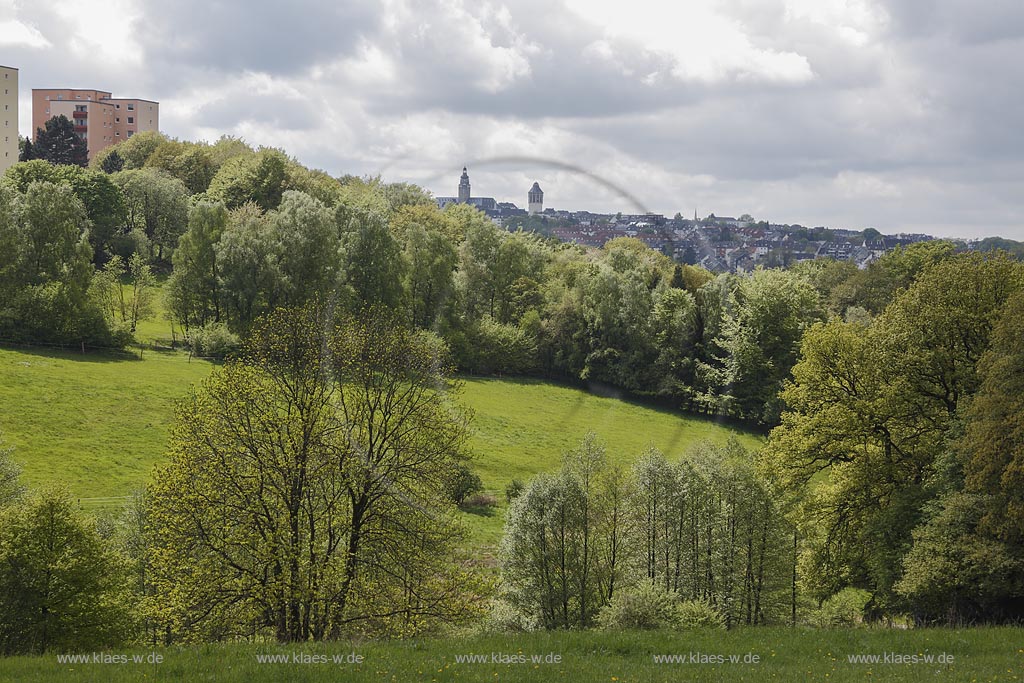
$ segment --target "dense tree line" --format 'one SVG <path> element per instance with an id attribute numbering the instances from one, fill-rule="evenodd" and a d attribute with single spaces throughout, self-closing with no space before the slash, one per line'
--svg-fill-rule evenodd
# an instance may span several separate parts
<path id="1" fill-rule="evenodd" d="M 649 586 L 676 600 L 704 604 L 722 617 L 724 627 L 788 622 L 792 610 L 791 569 L 794 558 L 791 549 L 791 533 L 771 494 L 754 470 L 750 454 L 733 441 L 721 448 L 705 444 L 694 447 L 680 462 L 671 462 L 653 448 L 641 456 L 629 471 L 607 465 L 603 445 L 590 433 L 578 448 L 566 454 L 561 472 L 538 476 L 528 484 L 510 507 L 502 548 L 503 599 L 523 614 L 523 621 L 547 628 L 586 628 L 595 625 L 621 595 L 633 595 Z"/>
<path id="2" fill-rule="evenodd" d="M 92 246 L 91 263 L 98 270 L 116 255 L 127 268 L 136 254 L 156 273 L 168 273 L 164 306 L 195 350 L 227 349 L 246 336 L 254 320 L 280 306 L 297 306 L 319 296 L 351 312 L 376 304 L 397 312 L 413 327 L 433 330 L 449 344 L 459 369 L 475 373 L 532 374 L 614 386 L 636 394 L 658 397 L 688 409 L 716 413 L 768 426 L 777 424 L 783 407 L 779 392 L 796 360 L 803 331 L 829 315 L 854 309 L 878 315 L 899 288 L 907 286 L 921 260 L 935 255 L 911 250 L 883 259 L 864 272 L 842 263 L 714 276 L 698 267 L 677 264 L 634 239 L 615 239 L 600 250 L 586 250 L 528 233 L 503 231 L 471 207 L 455 205 L 440 212 L 427 194 L 415 186 L 349 177 L 337 178 L 305 168 L 276 149 L 253 149 L 233 137 L 206 144 L 182 142 L 148 131 L 98 153 L 87 169 L 37 160 L 13 166 L 3 183 L 23 194 L 34 181 L 67 186 L 87 210 L 79 229 Z M 124 343 L 135 323 L 105 315 L 106 324 L 69 332 L 35 330 L 10 318 L 23 337 L 40 341 Z M 100 303 L 83 301 L 80 307 L 111 311 L 100 292 Z M 82 289 L 90 291 L 93 274 L 83 267 Z"/>
<path id="3" fill-rule="evenodd" d="M 799 360 L 780 397 L 786 406 L 781 425 L 772 432 L 766 453 L 768 471 L 791 496 L 804 541 L 801 561 L 807 589 L 820 600 L 852 586 L 871 593 L 870 611 L 879 616 L 909 612 L 922 620 L 962 621 L 1013 618 L 1021 613 L 1022 579 L 1020 528 L 1013 496 L 1017 430 L 1022 414 L 1015 390 L 1021 291 L 1024 286 L 1024 266 L 1004 255 L 954 254 L 932 249 L 927 258 L 921 249 L 903 264 L 907 284 L 877 316 L 850 308 L 847 320 L 835 317 L 815 325 L 803 336 Z"/>

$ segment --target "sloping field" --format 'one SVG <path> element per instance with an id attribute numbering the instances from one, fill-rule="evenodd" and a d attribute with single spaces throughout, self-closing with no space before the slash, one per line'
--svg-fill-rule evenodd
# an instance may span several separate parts
<path id="1" fill-rule="evenodd" d="M 141 360 L 121 356 L 0 348 L 0 430 L 24 469 L 24 482 L 32 486 L 62 481 L 85 506 L 111 504 L 145 482 L 154 464 L 163 457 L 174 404 L 211 371 L 212 365 L 180 353 L 146 351 Z M 733 434 L 749 447 L 757 447 L 758 437 L 710 421 L 542 381 L 473 378 L 462 381 L 461 401 L 473 411 L 471 446 L 484 487 L 498 497 L 500 507 L 467 514 L 477 543 L 493 545 L 501 532 L 505 487 L 513 478 L 525 482 L 535 473 L 557 469 L 563 452 L 576 446 L 588 430 L 594 430 L 607 445 L 610 462 L 629 462 L 652 444 L 673 458 L 703 439 L 722 444 Z"/>

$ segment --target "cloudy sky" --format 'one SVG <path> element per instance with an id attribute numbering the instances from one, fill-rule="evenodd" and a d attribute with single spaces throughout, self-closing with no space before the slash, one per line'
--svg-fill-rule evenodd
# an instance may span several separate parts
<path id="1" fill-rule="evenodd" d="M 162 131 L 181 138 L 213 140 L 227 132 L 255 144 L 282 147 L 306 164 L 339 174 L 382 174 L 386 179 L 418 182 L 439 195 L 454 194 L 462 165 L 469 164 L 474 193 L 525 205 L 527 189 L 537 179 L 553 208 L 737 215 L 748 213 L 771 221 L 950 235 L 1024 237 L 1024 3 L 1020 0 L 664 0 L 302 0 L 77 0 L 0 0 L 0 63 L 20 68 L 22 134 L 29 133 L 31 87 L 93 87 L 160 101 Z"/>

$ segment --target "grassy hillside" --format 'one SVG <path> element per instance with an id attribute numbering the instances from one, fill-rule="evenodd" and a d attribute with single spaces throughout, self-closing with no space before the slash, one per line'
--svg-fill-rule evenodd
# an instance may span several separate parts
<path id="1" fill-rule="evenodd" d="M 489 379 L 474 378 L 463 380 L 462 401 L 474 411 L 470 445 L 476 457 L 474 468 L 480 475 L 486 489 L 499 497 L 499 510 L 481 511 L 473 525 L 477 541 L 489 545 L 497 543 L 502 530 L 505 487 L 515 478 L 525 483 L 534 474 L 559 468 L 562 453 L 577 446 L 587 431 L 592 430 L 606 443 L 608 462 L 628 464 L 650 446 L 658 447 L 671 459 L 678 457 L 688 448 L 704 439 L 720 444 L 735 435 L 749 449 L 760 445 L 760 437 L 707 420 L 664 409 L 658 409 L 614 398 L 596 396 L 579 389 L 533 380 Z"/>
<path id="2" fill-rule="evenodd" d="M 212 366 L 179 353 L 146 351 L 141 360 L 96 354 L 0 348 L 0 428 L 24 468 L 25 482 L 33 486 L 61 480 L 85 503 L 105 503 L 144 483 L 154 463 L 163 456 L 174 403 L 209 372 Z M 486 487 L 501 500 L 501 507 L 467 514 L 476 544 L 495 545 L 501 533 L 505 487 L 514 477 L 524 481 L 539 472 L 557 469 L 562 452 L 575 446 L 588 430 L 594 430 L 607 444 L 611 462 L 629 462 L 651 444 L 673 457 L 703 438 L 721 443 L 734 434 L 749 446 L 757 445 L 757 437 L 701 419 L 587 393 L 581 390 L 532 380 L 469 379 L 464 381 L 461 401 L 473 411 L 471 447 L 476 457 L 474 465 Z"/>
<path id="3" fill-rule="evenodd" d="M 8 444 L 16 447 L 15 459 L 23 465 L 24 482 L 33 486 L 56 481 L 65 482 L 74 496 L 84 498 L 123 496 L 144 482 L 153 463 L 163 454 L 175 401 L 186 394 L 189 386 L 209 373 L 210 363 L 188 359 L 187 355 L 146 351 L 142 360 L 107 355 L 18 349 L 0 349 L 0 428 Z"/>
<path id="4" fill-rule="evenodd" d="M 729 631 L 649 632 L 557 632 L 396 642 L 340 643 L 288 647 L 269 645 L 216 645 L 155 650 L 165 659 L 159 664 L 58 663 L 56 655 L 4 659 L 0 668 L 0 683 L 58 681 L 187 681 L 208 680 L 259 683 L 264 681 L 429 682 L 559 681 L 567 683 L 663 683 L 682 681 L 924 681 L 1014 681 L 1024 675 L 1020 628 L 928 629 L 903 631 L 856 629 L 809 631 L 804 629 L 760 628 Z M 859 664 L 848 661 L 850 655 L 883 656 L 887 653 L 947 659 L 947 663 Z M 688 655 L 692 653 L 727 658 L 724 663 L 654 663 L 654 655 Z M 525 656 L 527 663 L 491 663 L 493 655 Z M 482 654 L 487 662 L 461 664 L 455 658 Z M 299 663 L 303 655 L 325 657 L 326 663 Z M 284 658 L 285 662 L 259 662 L 268 655 Z M 362 663 L 344 661 L 352 653 L 363 657 Z M 729 663 L 728 657 L 748 658 L 749 663 Z M 139 650 L 133 653 L 144 658 L 153 651 Z"/>

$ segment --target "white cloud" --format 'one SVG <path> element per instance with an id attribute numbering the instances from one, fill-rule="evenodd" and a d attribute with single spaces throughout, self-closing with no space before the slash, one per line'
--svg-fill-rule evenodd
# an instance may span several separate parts
<path id="1" fill-rule="evenodd" d="M 0 20 L 0 45 L 7 46 L 23 46 L 33 48 L 45 48 L 52 45 L 38 29 L 15 19 Z"/>
<path id="2" fill-rule="evenodd" d="M 623 57 L 630 50 L 644 50 L 669 57 L 668 73 L 681 81 L 715 82 L 734 79 L 742 81 L 757 80 L 799 82 L 810 80 L 814 75 L 806 57 L 793 50 L 778 50 L 755 45 L 741 23 L 718 8 L 718 4 L 710 0 L 691 0 L 687 2 L 667 3 L 660 0 L 636 0 L 626 3 L 615 0 L 567 0 L 567 5 L 580 16 L 604 27 L 605 40 L 617 46 L 615 53 Z M 646 74 L 647 80 L 657 80 L 653 74 Z"/>
<path id="3" fill-rule="evenodd" d="M 843 197 L 857 199 L 889 199 L 902 197 L 902 192 L 898 186 L 884 180 L 877 175 L 852 171 L 843 171 L 836 176 L 834 183 Z"/>

